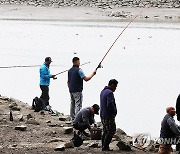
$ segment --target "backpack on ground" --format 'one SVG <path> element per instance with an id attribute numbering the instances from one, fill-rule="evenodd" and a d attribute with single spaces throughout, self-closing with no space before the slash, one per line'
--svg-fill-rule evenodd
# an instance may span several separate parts
<path id="1" fill-rule="evenodd" d="M 41 98 L 35 97 L 33 100 L 32 105 L 32 109 L 36 112 L 38 112 L 44 109 L 43 100 Z"/>
<path id="2" fill-rule="evenodd" d="M 76 133 L 74 130 L 74 136 L 71 140 L 73 143 L 75 147 L 79 147 L 83 144 L 83 140 L 82 137 L 77 134 Z"/>

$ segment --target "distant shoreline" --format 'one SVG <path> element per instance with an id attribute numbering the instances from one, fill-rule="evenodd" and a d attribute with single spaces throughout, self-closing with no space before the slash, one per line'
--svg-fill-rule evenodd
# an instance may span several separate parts
<path id="1" fill-rule="evenodd" d="M 72 22 L 76 21 L 85 22 L 127 22 L 131 21 L 134 17 L 142 11 L 142 13 L 136 18 L 134 22 L 161 23 L 179 23 L 180 21 L 180 16 L 179 9 L 173 8 L 125 8 L 103 9 L 88 7 L 63 7 L 59 8 L 45 7 L 38 7 L 22 5 L 1 5 L 0 8 L 0 20 L 7 20 L 34 21 L 57 21 Z"/>

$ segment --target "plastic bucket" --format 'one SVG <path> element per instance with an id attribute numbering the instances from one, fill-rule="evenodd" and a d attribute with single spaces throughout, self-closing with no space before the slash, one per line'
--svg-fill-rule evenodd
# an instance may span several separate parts
<path id="1" fill-rule="evenodd" d="M 98 128 L 93 128 L 90 130 L 91 136 L 90 134 L 91 140 L 101 140 L 102 133 L 102 129 Z"/>

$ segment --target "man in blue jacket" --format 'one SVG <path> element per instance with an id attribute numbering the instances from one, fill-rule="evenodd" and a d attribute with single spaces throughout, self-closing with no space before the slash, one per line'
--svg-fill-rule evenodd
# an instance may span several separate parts
<path id="1" fill-rule="evenodd" d="M 96 71 L 93 72 L 90 76 L 86 76 L 82 70 L 83 69 L 79 68 L 80 64 L 80 59 L 77 57 L 72 58 L 73 66 L 68 72 L 68 86 L 70 94 L 71 100 L 70 114 L 72 122 L 74 119 L 76 114 L 81 110 L 82 106 L 82 102 L 83 94 L 82 96 L 83 86 L 83 80 L 85 81 L 89 81 L 96 73 Z"/>
<path id="2" fill-rule="evenodd" d="M 118 82 L 117 80 L 113 79 L 111 79 L 106 87 L 101 91 L 100 98 L 100 113 L 101 121 L 103 125 L 102 145 L 102 151 L 111 151 L 113 150 L 109 148 L 109 144 L 111 143 L 112 138 L 116 131 L 116 127 L 115 118 L 117 114 L 117 110 L 114 96 L 113 92 L 115 92 Z"/>
<path id="3" fill-rule="evenodd" d="M 49 92 L 50 78 L 56 79 L 56 75 L 54 75 L 50 74 L 50 70 L 49 69 L 51 62 L 52 62 L 51 57 L 47 57 L 46 56 L 45 61 L 41 66 L 39 71 L 40 73 L 40 88 L 42 92 L 41 96 L 39 97 L 42 98 L 44 106 L 44 108 L 48 108 L 50 107 L 49 104 Z"/>

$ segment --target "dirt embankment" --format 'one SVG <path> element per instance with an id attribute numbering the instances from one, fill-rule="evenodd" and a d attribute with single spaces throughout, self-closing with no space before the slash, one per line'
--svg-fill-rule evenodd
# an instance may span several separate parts
<path id="1" fill-rule="evenodd" d="M 69 120 L 69 117 L 57 112 L 55 114 L 51 114 L 46 111 L 42 114 L 39 112 L 34 112 L 29 105 L 15 99 L 11 98 L 4 97 L 0 97 L 0 139 L 1 137 L 0 146 L 0 153 L 3 154 L 51 154 L 57 154 L 61 151 L 55 151 L 55 148 L 60 145 L 64 145 L 64 143 L 68 143 L 73 136 L 73 132 L 72 131 L 65 133 L 66 127 L 70 128 L 72 127 L 68 120 Z M 62 153 L 89 153 L 93 154 L 98 153 L 105 153 L 101 151 L 101 141 L 91 140 L 85 139 L 85 140 L 82 146 L 77 148 L 73 147 L 66 148 Z M 116 146 L 120 138 L 127 139 L 127 140 L 132 138 L 127 136 L 124 132 L 119 129 L 119 135 L 118 132 L 116 136 L 113 140 L 110 146 L 115 150 L 110 153 L 120 153 L 124 154 L 131 153 L 143 154 L 144 152 L 135 148 L 132 148 L 132 151 L 129 152 L 121 150 Z M 10 108 L 12 110 L 13 120 L 14 121 L 10 121 Z M 16 126 L 22 126 L 23 128 L 22 130 L 18 130 Z M 124 134 L 123 138 L 121 135 Z M 149 151 L 145 153 L 150 153 Z"/>

